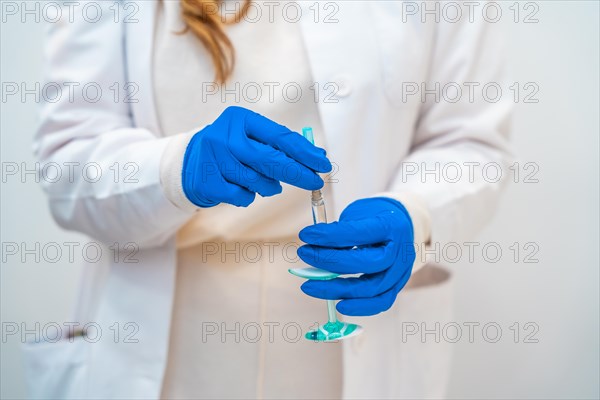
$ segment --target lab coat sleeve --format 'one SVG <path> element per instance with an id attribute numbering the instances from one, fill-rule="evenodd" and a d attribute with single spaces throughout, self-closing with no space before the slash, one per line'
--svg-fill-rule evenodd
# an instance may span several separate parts
<path id="1" fill-rule="evenodd" d="M 179 134 L 170 142 L 166 148 L 161 161 L 159 170 L 162 187 L 167 197 L 171 202 L 182 210 L 197 211 L 199 208 L 188 199 L 184 192 L 182 184 L 182 177 L 183 163 L 186 149 L 192 138 L 200 129 L 191 132 Z"/>
<path id="2" fill-rule="evenodd" d="M 159 168 L 161 158 L 172 138 L 159 138 L 154 132 L 133 126 L 130 105 L 122 92 L 127 81 L 124 54 L 124 32 L 123 21 L 114 21 L 113 2 L 100 2 L 95 5 L 101 8 L 101 18 L 94 23 L 79 17 L 70 22 L 66 10 L 59 22 L 49 24 L 45 49 L 45 87 L 58 86 L 63 88 L 59 96 L 48 95 L 42 106 L 40 126 L 34 144 L 34 151 L 40 163 L 41 182 L 48 196 L 51 211 L 56 221 L 64 228 L 84 233 L 104 243 L 134 243 L 140 247 L 153 247 L 165 242 L 193 215 L 193 211 L 180 209 L 169 201 L 161 188 Z M 50 171 L 58 168 L 62 176 L 59 180 L 44 178 L 44 171 Z"/>
<path id="3" fill-rule="evenodd" d="M 390 186 L 388 195 L 402 201 L 408 198 L 420 220 L 430 221 L 431 225 L 425 229 L 431 236 L 419 239 L 432 245 L 453 242 L 459 243 L 469 240 L 490 220 L 502 189 L 506 182 L 508 167 L 512 159 L 508 145 L 509 121 L 513 102 L 507 79 L 502 39 L 500 28 L 483 20 L 470 22 L 465 17 L 461 23 L 437 23 L 432 59 L 425 84 L 428 89 L 454 82 L 463 87 L 462 96 L 455 104 L 442 96 L 437 99 L 431 94 L 425 97 L 416 126 L 410 154 L 401 164 Z M 490 89 L 488 101 L 481 96 L 482 88 L 488 83 L 492 86 L 502 88 L 503 92 L 499 99 L 493 98 L 494 90 Z M 444 166 L 460 166 L 461 179 L 455 183 L 455 169 L 444 175 Z M 464 83 L 475 85 L 474 101 L 470 103 L 468 90 Z M 500 169 L 503 177 L 496 181 L 496 172 Z M 439 177 L 433 172 L 423 175 L 427 171 L 438 171 Z M 419 204 L 426 206 L 425 212 Z"/>

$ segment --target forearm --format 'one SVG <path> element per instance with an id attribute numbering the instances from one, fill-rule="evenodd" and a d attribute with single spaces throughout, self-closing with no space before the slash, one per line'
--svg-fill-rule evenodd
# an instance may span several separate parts
<path id="1" fill-rule="evenodd" d="M 147 130 L 126 128 L 109 132 L 92 137 L 73 140 L 49 151 L 38 151 L 41 167 L 54 163 L 67 172 L 65 166 L 72 165 L 72 173 L 63 173 L 59 181 L 42 180 L 44 189 L 48 195 L 50 208 L 55 219 L 64 228 L 84 233 L 102 242 L 123 244 L 131 241 L 141 247 L 149 247 L 161 244 L 174 234 L 190 217 L 192 213 L 178 208 L 167 199 L 160 183 L 159 168 L 161 157 L 172 138 L 156 138 Z M 41 143 L 44 150 L 49 145 Z"/>

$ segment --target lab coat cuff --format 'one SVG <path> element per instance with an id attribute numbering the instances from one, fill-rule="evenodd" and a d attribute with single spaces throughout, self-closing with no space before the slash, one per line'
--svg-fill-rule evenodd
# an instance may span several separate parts
<path id="1" fill-rule="evenodd" d="M 414 233 L 414 243 L 416 255 L 412 271 L 413 274 L 426 264 L 424 251 L 430 245 L 431 237 L 431 216 L 425 201 L 418 195 L 414 193 L 404 192 L 382 192 L 373 197 L 387 197 L 399 201 L 407 210 L 412 221 Z"/>
<path id="2" fill-rule="evenodd" d="M 198 130 L 195 130 L 191 132 L 179 134 L 172 137 L 166 147 L 160 162 L 160 177 L 161 185 L 166 196 L 176 207 L 185 211 L 194 212 L 200 209 L 188 199 L 185 194 L 182 185 L 182 178 L 183 162 L 186 149 L 191 139 Z"/>

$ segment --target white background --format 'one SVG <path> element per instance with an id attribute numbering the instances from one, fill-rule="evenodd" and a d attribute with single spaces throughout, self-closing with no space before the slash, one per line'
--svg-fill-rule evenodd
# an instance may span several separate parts
<path id="1" fill-rule="evenodd" d="M 539 164 L 538 183 L 515 183 L 508 188 L 494 221 L 478 238 L 482 242 L 493 241 L 501 244 L 506 253 L 499 262 L 461 262 L 450 265 L 456 278 L 457 300 L 456 321 L 497 322 L 503 329 L 503 338 L 496 344 L 486 342 L 479 333 L 473 344 L 463 340 L 456 344 L 449 396 L 455 398 L 593 398 L 599 397 L 599 156 L 599 8 L 597 2 L 539 2 L 538 24 L 509 23 L 510 61 L 515 82 L 537 82 L 540 90 L 537 104 L 518 104 L 514 120 L 513 139 L 515 151 L 522 163 L 533 162 Z M 1 266 L 1 321 L 32 324 L 63 320 L 71 307 L 79 273 L 78 264 L 35 262 L 31 257 L 23 264 L 13 257 Z M 1 185 L 1 242 L 45 243 L 88 240 L 80 235 L 62 231 L 51 219 L 43 193 L 30 175 L 25 184 L 14 178 Z M 43 44 L 43 26 L 29 19 L 25 24 L 13 18 L 1 25 L 1 82 L 26 82 L 32 84 L 40 79 Z M 32 165 L 31 142 L 37 123 L 37 104 L 31 100 L 22 103 L 17 97 L 1 102 L 1 162 L 23 162 Z M 25 396 L 19 338 L 12 337 L 2 341 L 1 376 L 1 398 L 20 398 Z M 513 243 L 535 242 L 539 246 L 538 263 L 515 262 L 506 248 Z M 514 343 L 509 328 L 514 322 L 532 322 L 539 326 L 538 343 Z"/>

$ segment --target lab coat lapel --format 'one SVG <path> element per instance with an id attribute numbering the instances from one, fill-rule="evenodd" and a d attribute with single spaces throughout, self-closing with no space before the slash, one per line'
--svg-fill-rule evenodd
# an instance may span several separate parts
<path id="1" fill-rule="evenodd" d="M 152 58 L 154 42 L 154 31 L 158 1 L 138 1 L 138 12 L 133 16 L 139 22 L 125 23 L 125 51 L 127 64 L 126 69 L 127 81 L 140 91 L 131 97 L 136 101 L 131 103 L 134 122 L 136 127 L 146 128 L 157 135 L 161 136 L 154 99 L 154 91 L 152 77 Z"/>
<path id="2" fill-rule="evenodd" d="M 90 365 L 88 390 L 91 397 L 106 398 L 125 397 L 136 398 L 159 398 L 163 376 L 166 367 L 172 304 L 174 292 L 176 257 L 174 239 L 160 247 L 140 250 L 135 256 L 139 262 L 135 264 L 110 264 L 111 273 L 104 289 L 103 298 L 98 311 L 97 320 L 101 326 L 111 326 L 115 323 L 133 323 L 138 330 L 136 338 L 139 342 L 132 344 L 124 341 L 102 340 L 92 346 L 94 362 Z M 126 58 L 126 78 L 129 83 L 136 85 L 139 90 L 133 98 L 139 100 L 130 106 L 135 127 L 147 129 L 160 136 L 154 101 L 151 69 L 156 2 L 152 1 L 137 2 L 138 10 L 135 16 L 139 22 L 124 24 L 124 42 Z"/>

